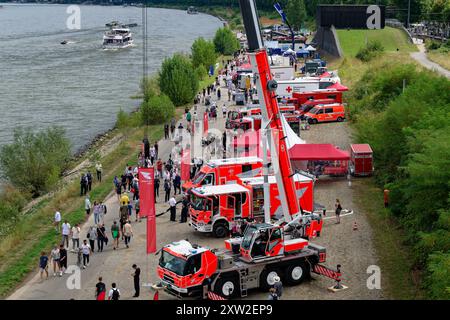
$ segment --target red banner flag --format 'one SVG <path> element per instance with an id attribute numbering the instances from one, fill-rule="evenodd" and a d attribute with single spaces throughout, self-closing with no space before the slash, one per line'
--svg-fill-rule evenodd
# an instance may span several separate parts
<path id="1" fill-rule="evenodd" d="M 187 181 L 190 180 L 190 167 L 191 163 L 190 154 L 190 150 L 188 149 L 184 149 L 182 153 L 181 166 L 181 178 L 183 181 Z"/>
<path id="2" fill-rule="evenodd" d="M 206 135 L 207 135 L 208 129 L 209 129 L 208 126 L 208 121 L 209 121 L 207 112 L 204 112 L 203 123 L 203 134 Z"/>
<path id="3" fill-rule="evenodd" d="M 140 168 L 138 172 L 139 176 L 139 191 L 140 199 L 139 197 L 140 207 L 140 217 L 147 217 L 147 253 L 152 253 L 156 252 L 156 215 L 155 211 L 154 190 L 154 167 L 148 168 Z"/>

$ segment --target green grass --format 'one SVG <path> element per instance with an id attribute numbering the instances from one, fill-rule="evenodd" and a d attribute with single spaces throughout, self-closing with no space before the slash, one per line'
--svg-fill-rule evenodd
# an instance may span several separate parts
<path id="1" fill-rule="evenodd" d="M 84 222 L 86 218 L 84 210 L 84 197 L 79 197 L 79 184 L 76 180 L 57 193 L 50 199 L 38 205 L 18 223 L 15 230 L 0 242 L 0 258 L 2 262 L 0 269 L 0 297 L 4 297 L 20 284 L 28 273 L 36 268 L 40 251 L 48 251 L 52 245 L 61 241 L 61 236 L 56 233 L 51 224 L 54 211 L 58 208 L 63 214 L 63 219 L 67 219 L 71 225 Z M 126 163 L 136 163 L 137 157 L 143 133 L 143 128 L 127 129 L 128 135 L 125 141 L 120 144 L 117 149 L 101 160 L 105 171 L 102 183 L 94 183 L 90 196 L 92 201 L 105 199 L 112 189 L 112 178 L 122 173 Z M 163 125 L 149 126 L 149 139 L 153 141 L 161 138 L 163 134 Z"/>
<path id="2" fill-rule="evenodd" d="M 417 51 L 416 46 L 409 42 L 405 32 L 396 28 L 386 27 L 385 29 L 373 30 L 337 30 L 337 32 L 342 49 L 345 57 L 354 57 L 360 48 L 364 47 L 367 41 L 376 40 L 381 42 L 386 52 L 393 52 L 397 51 L 397 47 L 401 52 L 408 52 Z"/>
<path id="3" fill-rule="evenodd" d="M 411 248 L 405 245 L 406 239 L 400 226 L 390 215 L 388 209 L 384 208 L 383 191 L 376 187 L 371 179 L 361 179 L 354 182 L 355 198 L 357 206 L 364 209 L 372 230 L 373 241 L 377 254 L 379 266 L 381 270 L 382 284 L 382 288 L 386 298 L 406 300 L 415 299 L 423 299 L 424 293 L 420 287 L 420 274 L 416 273 L 412 270 L 413 263 L 413 258 L 411 252 Z"/>

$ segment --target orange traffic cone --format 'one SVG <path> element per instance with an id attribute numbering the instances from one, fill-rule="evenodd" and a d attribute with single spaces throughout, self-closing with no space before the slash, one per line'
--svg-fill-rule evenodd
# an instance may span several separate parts
<path id="1" fill-rule="evenodd" d="M 358 226 L 356 221 L 354 221 L 353 224 L 353 228 L 354 232 L 356 230 L 358 230 Z"/>

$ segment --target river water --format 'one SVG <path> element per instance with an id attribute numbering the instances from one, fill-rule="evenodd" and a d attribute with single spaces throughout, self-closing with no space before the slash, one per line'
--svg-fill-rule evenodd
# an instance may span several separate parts
<path id="1" fill-rule="evenodd" d="M 72 142 L 74 151 L 86 144 L 97 134 L 105 131 L 114 125 L 117 113 L 121 108 L 126 111 L 134 109 L 139 101 L 129 98 L 139 92 L 139 82 L 142 76 L 142 9 L 134 7 L 108 6 L 81 6 L 81 30 L 69 30 L 65 24 L 70 15 L 66 12 L 68 5 L 26 4 L 13 4 L 1 3 L 0 13 L 0 146 L 11 141 L 15 126 L 31 127 L 37 130 L 53 125 L 63 126 Z M 148 59 L 149 73 L 157 72 L 164 58 L 176 52 L 189 52 L 191 46 L 196 37 L 212 38 L 216 30 L 222 24 L 217 18 L 203 14 L 189 15 L 184 11 L 148 8 Z M 106 51 L 101 48 L 103 34 L 106 29 L 105 24 L 114 20 L 124 23 L 137 22 L 139 26 L 131 29 L 134 35 L 135 47 L 114 51 Z M 65 39 L 70 43 L 66 45 L 59 44 Z"/>

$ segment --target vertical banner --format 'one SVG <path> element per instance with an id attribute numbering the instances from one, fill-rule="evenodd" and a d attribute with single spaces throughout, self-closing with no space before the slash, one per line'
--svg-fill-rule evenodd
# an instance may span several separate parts
<path id="1" fill-rule="evenodd" d="M 190 180 L 191 159 L 190 153 L 190 149 L 183 149 L 182 153 L 181 166 L 181 177 L 182 181 L 186 181 Z"/>
<path id="2" fill-rule="evenodd" d="M 156 252 L 156 215 L 155 211 L 154 190 L 154 166 L 149 168 L 140 168 L 138 172 L 139 179 L 140 203 L 140 217 L 147 217 L 147 253 L 151 253 Z"/>
<path id="3" fill-rule="evenodd" d="M 207 112 L 204 112 L 203 121 L 203 132 L 204 136 L 206 136 L 209 129 L 208 124 L 208 116 Z"/>

